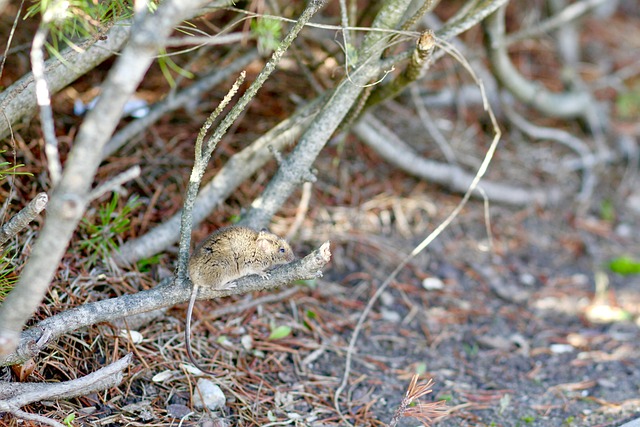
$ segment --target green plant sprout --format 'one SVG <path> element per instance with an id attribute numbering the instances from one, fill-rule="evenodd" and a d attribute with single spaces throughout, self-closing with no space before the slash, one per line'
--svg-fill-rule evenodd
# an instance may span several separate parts
<path id="1" fill-rule="evenodd" d="M 196 76 L 187 70 L 181 67 L 171 59 L 171 57 L 167 55 L 166 49 L 161 49 L 160 54 L 158 58 L 158 64 L 163 75 L 171 88 L 175 88 L 177 85 L 175 80 L 172 75 L 171 70 L 178 74 L 188 79 L 192 79 Z"/>
<path id="2" fill-rule="evenodd" d="M 636 274 L 640 274 L 640 259 L 635 259 L 628 256 L 621 256 L 611 260 L 608 266 L 610 270 L 614 272 L 624 276 Z"/>
<path id="3" fill-rule="evenodd" d="M 87 261 L 89 268 L 96 265 L 99 260 L 105 261 L 110 258 L 110 254 L 114 251 L 119 251 L 120 242 L 118 236 L 129 230 L 130 223 L 129 214 L 141 204 L 138 200 L 137 196 L 130 198 L 120 212 L 116 212 L 119 196 L 115 192 L 110 202 L 100 207 L 97 212 L 97 221 L 94 223 L 84 217 L 80 225 L 80 230 L 84 238 L 79 243 L 80 249 L 88 251 L 88 256 Z"/>
<path id="4" fill-rule="evenodd" d="M 271 326 L 271 332 L 268 338 L 270 340 L 276 340 L 285 338 L 291 335 L 292 329 L 290 326 L 285 325 L 275 326 L 273 323 Z"/>
<path id="5" fill-rule="evenodd" d="M 10 257 L 11 248 L 7 247 L 3 252 L 0 258 L 0 301 L 3 301 L 6 296 L 13 288 L 18 280 L 18 276 L 14 274 L 15 270 L 15 265 L 12 263 L 15 258 L 15 254 Z"/>
<path id="6" fill-rule="evenodd" d="M 17 171 L 17 169 L 24 166 L 24 164 L 17 164 L 13 166 L 10 166 L 10 162 L 3 161 L 5 162 L 0 162 L 0 181 L 4 179 L 7 175 L 27 175 L 32 176 L 32 174 L 28 172 L 21 172 Z M 6 153 L 6 150 L 0 150 L 0 154 Z"/>
<path id="7" fill-rule="evenodd" d="M 68 427 L 73 427 L 73 422 L 75 419 L 75 413 L 70 413 L 72 414 L 67 415 L 63 421 L 64 425 Z"/>
<path id="8" fill-rule="evenodd" d="M 133 6 L 131 1 L 125 0 L 102 1 L 82 0 L 72 0 L 63 2 L 54 0 L 41 0 L 36 2 L 27 9 L 25 19 L 40 15 L 54 7 L 54 18 L 49 24 L 48 29 L 51 35 L 51 42 L 47 44 L 47 49 L 51 55 L 59 57 L 60 44 L 64 43 L 75 49 L 80 49 L 72 40 L 77 39 L 96 37 L 107 23 L 109 24 L 119 19 L 125 19 L 133 16 Z"/>
<path id="9" fill-rule="evenodd" d="M 261 55 L 267 55 L 277 48 L 282 37 L 282 25 L 280 21 L 274 19 L 264 18 L 258 18 L 251 22 L 251 31 L 253 35 L 257 40 L 257 46 L 258 50 Z"/>

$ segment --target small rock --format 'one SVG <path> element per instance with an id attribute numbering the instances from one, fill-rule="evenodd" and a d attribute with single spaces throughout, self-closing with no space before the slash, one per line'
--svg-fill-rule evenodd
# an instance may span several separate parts
<path id="1" fill-rule="evenodd" d="M 383 319 L 389 322 L 400 322 L 401 318 L 401 315 L 397 312 L 392 310 L 384 309 L 386 308 L 381 308 L 380 312 L 382 316 Z"/>
<path id="2" fill-rule="evenodd" d="M 536 277 L 529 273 L 522 273 L 524 274 L 520 274 L 519 279 L 520 283 L 526 286 L 531 286 L 535 285 L 536 281 Z"/>
<path id="3" fill-rule="evenodd" d="M 251 351 L 253 348 L 253 339 L 251 335 L 243 335 L 240 340 L 243 348 L 247 351 Z"/>
<path id="4" fill-rule="evenodd" d="M 430 277 L 423 280 L 422 283 L 423 288 L 427 290 L 440 290 L 444 288 L 444 284 L 443 281 L 438 278 L 434 277 Z"/>
<path id="5" fill-rule="evenodd" d="M 392 305 L 393 305 L 395 299 L 391 293 L 387 292 L 383 292 L 380 296 L 380 300 L 383 305 L 388 307 Z"/>
<path id="6" fill-rule="evenodd" d="M 637 418 L 624 424 L 619 427 L 640 427 L 640 418 Z"/>
<path id="7" fill-rule="evenodd" d="M 559 354 L 570 353 L 574 351 L 575 349 L 572 345 L 568 344 L 551 344 L 549 348 L 551 352 L 555 354 Z"/>
<path id="8" fill-rule="evenodd" d="M 151 403 L 148 401 L 140 401 L 142 402 L 133 403 L 120 408 L 125 412 L 133 414 L 143 421 L 150 421 L 156 418 Z"/>
<path id="9" fill-rule="evenodd" d="M 201 378 L 197 383 L 197 390 L 194 391 L 193 396 L 193 404 L 196 408 L 201 409 L 205 407 L 212 411 L 222 408 L 226 403 L 226 398 L 220 387 L 209 380 Z"/>
<path id="10" fill-rule="evenodd" d="M 169 404 L 166 408 L 168 415 L 172 417 L 177 419 L 181 419 L 185 417 L 187 415 L 192 412 L 190 408 L 187 406 L 183 404 Z"/>

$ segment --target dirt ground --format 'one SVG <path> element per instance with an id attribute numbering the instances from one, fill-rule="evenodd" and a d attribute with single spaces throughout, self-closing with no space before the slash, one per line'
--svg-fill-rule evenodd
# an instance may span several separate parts
<path id="1" fill-rule="evenodd" d="M 639 214 L 631 204 L 637 193 L 615 199 L 615 221 L 602 220 L 596 198 L 588 208 L 569 203 L 557 208 L 512 208 L 492 205 L 489 242 L 482 201 L 472 200 L 457 220 L 425 252 L 414 259 L 376 303 L 357 342 L 349 385 L 342 394 L 340 409 L 347 420 L 360 426 L 386 426 L 397 408 L 414 373 L 435 381 L 433 392 L 420 401 L 446 400 L 448 414 L 437 426 L 615 426 L 640 415 L 640 329 L 640 277 L 611 274 L 606 267 L 609 258 L 640 253 Z M 228 395 L 224 413 L 191 413 L 181 425 L 193 425 L 211 420 L 227 426 L 279 425 L 346 426 L 335 410 L 333 398 L 345 368 L 345 352 L 358 316 L 384 278 L 454 207 L 461 198 L 410 178 L 386 166 L 366 168 L 380 159 L 356 141 L 345 154 L 358 162 L 343 161 L 338 169 L 344 172 L 362 171 L 363 188 L 376 195 L 352 207 L 315 204 L 293 246 L 300 255 L 328 238 L 332 240 L 333 262 L 323 278 L 267 304 L 251 306 L 252 297 L 234 299 L 238 309 L 222 316 L 217 310 L 230 308 L 231 299 L 198 303 L 193 331 L 196 358 L 219 375 L 214 379 Z M 76 415 L 75 425 L 176 425 L 188 414 L 197 376 L 188 369 L 183 339 L 185 307 L 171 308 L 160 320 L 134 329 L 145 338 L 135 346 L 112 325 L 100 325 L 65 339 L 39 362 L 38 373 L 44 378 L 79 375 L 131 350 L 137 358 L 122 386 L 107 393 L 53 404 L 32 405 L 31 410 L 61 418 L 70 412 Z M 86 276 L 69 284 L 75 293 L 94 299 L 109 280 Z M 322 173 L 314 198 L 334 194 L 340 186 L 338 174 Z M 606 308 L 625 310 L 628 320 L 597 321 Z M 292 334 L 277 340 L 268 339 L 273 326 L 290 325 Z M 596 296 L 596 282 L 608 277 L 608 285 Z M 402 419 L 400 426 L 420 425 L 415 419 Z M 601 188 L 597 194 L 611 194 L 613 188 Z M 288 225 L 281 217 L 273 229 Z M 393 191 L 384 187 L 393 181 Z"/>

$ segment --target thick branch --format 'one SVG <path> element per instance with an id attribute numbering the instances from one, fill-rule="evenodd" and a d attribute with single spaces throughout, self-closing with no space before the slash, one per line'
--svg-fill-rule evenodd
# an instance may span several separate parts
<path id="1" fill-rule="evenodd" d="M 45 400 L 67 399 L 100 391 L 119 385 L 123 379 L 123 371 L 131 364 L 132 352 L 117 361 L 83 377 L 68 381 L 56 383 L 16 383 L 0 382 L 0 413 L 10 407 L 21 407 L 30 403 Z"/>
<path id="2" fill-rule="evenodd" d="M 468 188 L 473 179 L 473 175 L 466 172 L 456 166 L 444 164 L 423 158 L 394 133 L 371 115 L 366 115 L 353 128 L 354 133 L 364 142 L 375 150 L 389 162 L 411 174 L 425 180 L 446 186 L 455 191 L 465 192 Z M 552 204 L 558 202 L 561 195 L 558 191 L 545 191 L 522 188 L 483 180 L 479 186 L 481 187 L 492 201 L 514 205 L 543 204 Z"/>
<path id="3" fill-rule="evenodd" d="M 113 25 L 104 38 L 97 41 L 89 41 L 80 46 L 85 50 L 79 52 L 73 49 L 68 48 L 61 52 L 62 61 L 56 57 L 46 61 L 44 73 L 51 93 L 56 93 L 84 74 L 97 66 L 122 48 L 128 38 L 131 30 L 131 21 L 123 21 Z M 23 117 L 33 115 L 37 108 L 34 76 L 30 72 L 10 86 L 0 94 L 0 111 L 4 111 L 0 118 L 0 139 L 8 134 L 10 125 L 14 125 Z"/>
<path id="4" fill-rule="evenodd" d="M 189 283 L 175 284 L 172 279 L 167 279 L 155 288 L 133 294 L 83 305 L 48 318 L 23 332 L 17 350 L 5 356 L 0 356 L 0 365 L 9 365 L 18 364 L 35 356 L 52 341 L 63 335 L 87 326 L 102 322 L 110 322 L 121 318 L 183 303 L 189 300 L 192 288 Z M 198 299 L 209 299 L 275 288 L 299 280 L 305 280 L 321 276 L 321 270 L 329 262 L 331 255 L 328 241 L 321 247 L 302 259 L 280 266 L 269 272 L 269 276 L 265 278 L 255 275 L 246 276 L 237 280 L 234 288 L 224 290 L 201 289 Z"/>
<path id="5" fill-rule="evenodd" d="M 553 93 L 547 90 L 540 84 L 532 82 L 523 77 L 512 63 L 509 57 L 504 39 L 505 33 L 505 8 L 503 7 L 484 21 L 484 26 L 487 37 L 487 46 L 488 56 L 494 73 L 502 85 L 520 101 L 544 113 L 555 117 L 568 118 L 584 117 L 588 118 L 589 109 L 593 107 L 594 101 L 586 91 L 578 91 L 559 93 Z"/>

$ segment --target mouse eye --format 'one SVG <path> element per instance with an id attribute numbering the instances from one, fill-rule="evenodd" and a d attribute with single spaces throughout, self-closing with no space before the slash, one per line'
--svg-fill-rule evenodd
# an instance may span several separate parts
<path id="1" fill-rule="evenodd" d="M 285 249 L 284 247 L 280 247 L 279 252 L 281 253 L 285 253 Z"/>

